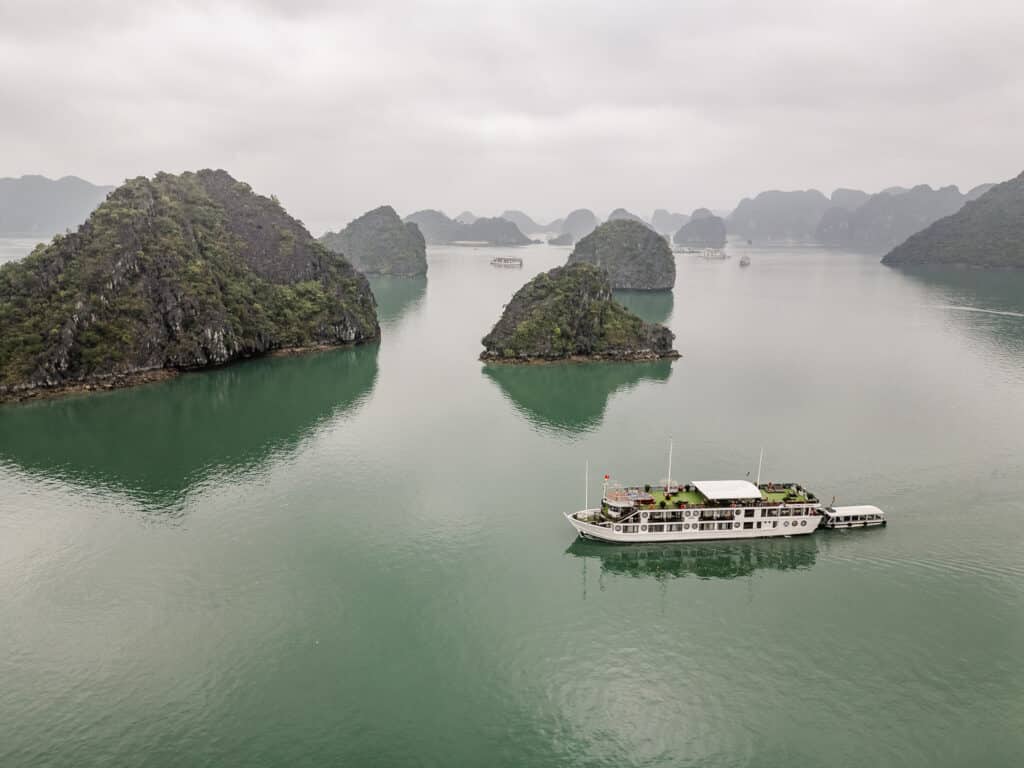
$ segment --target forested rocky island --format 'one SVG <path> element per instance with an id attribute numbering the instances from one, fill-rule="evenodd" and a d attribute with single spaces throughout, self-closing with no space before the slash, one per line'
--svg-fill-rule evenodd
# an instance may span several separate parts
<path id="1" fill-rule="evenodd" d="M 664 238 L 643 223 L 627 219 L 607 221 L 578 242 L 568 260 L 569 264 L 584 262 L 605 268 L 608 272 L 612 287 L 617 290 L 672 290 L 676 276 L 675 261 L 669 245 Z"/>
<path id="2" fill-rule="evenodd" d="M 935 222 L 893 249 L 882 259 L 883 263 L 895 266 L 923 265 L 999 268 L 1024 268 L 1024 172 L 1018 177 L 994 186 L 975 200 L 966 202 L 958 211 Z"/>
<path id="3" fill-rule="evenodd" d="M 721 248 L 725 246 L 727 238 L 725 221 L 721 218 L 715 215 L 707 208 L 700 208 L 693 211 L 689 221 L 678 230 L 673 239 L 674 243 L 681 246 L 707 248 Z"/>
<path id="4" fill-rule="evenodd" d="M 330 253 L 272 198 L 262 197 L 224 171 L 204 170 L 199 172 L 131 179 L 113 192 L 75 233 L 57 237 L 22 260 L 0 267 L 0 400 L 56 390 L 124 385 L 182 370 L 199 369 L 278 350 L 360 343 L 380 337 L 375 305 L 367 280 L 343 257 Z"/>
<path id="5" fill-rule="evenodd" d="M 604 269 L 585 263 L 576 263 L 541 273 L 516 292 L 497 324 L 482 341 L 485 350 L 481 355 L 482 360 L 500 362 L 552 361 L 570 359 L 621 360 L 648 360 L 677 357 L 678 353 L 672 349 L 674 334 L 664 326 L 647 323 L 613 300 L 610 279 Z"/>
<path id="6" fill-rule="evenodd" d="M 385 205 L 370 211 L 349 223 L 341 232 L 324 234 L 319 241 L 331 251 L 343 255 L 359 270 L 364 273 L 407 277 L 423 275 L 427 270 L 426 250 L 424 237 L 415 223 L 402 221 L 392 207 Z"/>

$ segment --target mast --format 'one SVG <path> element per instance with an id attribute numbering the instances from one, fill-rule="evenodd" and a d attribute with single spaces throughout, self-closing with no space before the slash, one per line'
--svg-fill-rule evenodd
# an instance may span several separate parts
<path id="1" fill-rule="evenodd" d="M 589 460 L 586 460 L 585 469 L 585 501 L 584 510 L 589 509 Z"/>
<path id="2" fill-rule="evenodd" d="M 764 451 L 762 446 L 760 452 L 758 468 L 756 484 L 759 489 L 760 485 L 760 480 L 763 458 Z"/>
<path id="3" fill-rule="evenodd" d="M 668 472 L 666 480 L 666 486 L 665 490 L 667 494 L 671 483 L 672 465 L 673 439 L 670 437 L 669 445 L 668 462 Z"/>

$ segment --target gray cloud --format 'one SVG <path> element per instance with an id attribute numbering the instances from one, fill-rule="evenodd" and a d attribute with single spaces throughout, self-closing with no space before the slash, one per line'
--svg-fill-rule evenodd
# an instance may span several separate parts
<path id="1" fill-rule="evenodd" d="M 603 2 L 358 2 L 296 1 L 146 3 L 106 0 L 87 3 L 34 0 L 0 5 L 0 175 L 73 173 L 105 184 L 160 170 L 224 167 L 262 192 L 274 193 L 315 231 L 335 226 L 384 201 L 405 212 L 425 206 L 490 213 L 518 206 L 544 219 L 584 205 L 603 213 L 619 205 L 647 215 L 655 206 L 687 211 L 699 205 L 727 208 L 759 189 L 852 186 L 873 189 L 920 182 L 967 185 L 1014 176 L 1024 165 L 1020 141 L 1024 102 L 1018 74 L 1024 67 L 1024 5 L 994 0 L 965 5 L 953 1 Z"/>

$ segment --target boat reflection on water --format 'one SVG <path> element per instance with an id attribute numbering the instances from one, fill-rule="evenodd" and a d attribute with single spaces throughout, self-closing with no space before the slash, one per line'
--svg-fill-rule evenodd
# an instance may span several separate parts
<path id="1" fill-rule="evenodd" d="M 671 317 L 674 306 L 674 296 L 673 291 L 614 291 L 614 299 L 646 322 L 666 324 Z"/>
<path id="2" fill-rule="evenodd" d="M 426 293 L 427 281 L 426 276 L 413 277 L 371 276 L 368 280 L 377 304 L 378 318 L 381 323 L 394 322 L 399 320 L 408 312 L 420 303 Z"/>
<path id="3" fill-rule="evenodd" d="M 371 392 L 377 376 L 377 343 L 359 347 L 245 362 L 205 372 L 183 374 L 169 381 L 116 391 L 0 406 L 0 461 L 32 475 L 74 483 L 92 489 L 115 490 L 159 511 L 166 511 L 195 487 L 211 481 L 230 481 L 240 473 L 259 470 L 275 457 L 293 450 L 319 427 L 356 408 Z"/>
<path id="4" fill-rule="evenodd" d="M 609 399 L 616 392 L 629 389 L 643 381 L 664 382 L 671 376 L 672 360 L 659 360 L 648 362 L 629 363 L 609 362 L 583 363 L 556 363 L 533 365 L 485 365 L 482 372 L 498 384 L 506 398 L 533 424 L 544 431 L 562 435 L 575 435 L 595 429 L 600 425 Z"/>
<path id="5" fill-rule="evenodd" d="M 699 542 L 647 545 L 615 545 L 578 538 L 566 549 L 567 554 L 593 562 L 598 562 L 602 574 L 652 578 L 660 580 L 690 576 L 705 579 L 726 579 L 749 576 L 762 569 L 782 571 L 808 569 L 815 564 L 817 555 L 817 538 L 813 535 L 778 539 L 760 539 L 730 542 Z"/>

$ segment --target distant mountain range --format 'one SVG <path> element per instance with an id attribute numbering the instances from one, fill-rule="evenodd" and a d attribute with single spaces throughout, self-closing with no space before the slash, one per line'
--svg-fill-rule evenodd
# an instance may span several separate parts
<path id="1" fill-rule="evenodd" d="M 106 197 L 115 188 L 111 186 L 97 186 L 72 175 L 55 180 L 36 175 L 29 175 L 18 178 L 0 178 L 0 237 L 33 236 L 47 239 L 58 233 L 76 229 Z"/>
<path id="2" fill-rule="evenodd" d="M 991 185 L 974 199 L 969 199 L 955 212 L 932 223 L 921 231 L 911 235 L 906 241 L 892 249 L 883 259 L 883 263 L 897 266 L 930 265 L 1012 268 L 1024 268 L 1024 172 L 1015 178 L 997 185 Z M 977 192 L 977 188 L 967 194 L 968 199 Z"/>
<path id="3" fill-rule="evenodd" d="M 965 203 L 987 189 L 990 185 L 976 188 L 965 195 L 954 185 L 935 189 L 927 185 L 919 185 L 910 189 L 896 188 L 897 191 L 885 191 L 872 195 L 860 206 L 852 209 L 837 207 L 830 208 L 822 216 L 816 229 L 814 239 L 822 244 L 867 253 L 885 253 L 934 222 L 961 209 Z"/>
<path id="4" fill-rule="evenodd" d="M 781 191 L 775 190 L 762 192 L 753 198 L 744 198 L 726 220 L 727 231 L 755 241 L 804 241 L 813 240 L 817 226 L 826 210 L 832 206 L 832 202 L 819 191 L 813 189 L 801 191 Z"/>
<path id="5" fill-rule="evenodd" d="M 493 245 L 525 245 L 531 242 L 514 223 L 503 218 L 474 217 L 471 223 L 451 219 L 438 210 L 427 209 L 412 214 L 404 218 L 405 223 L 416 223 L 427 244 L 447 244 L 461 242 L 481 242 Z"/>

